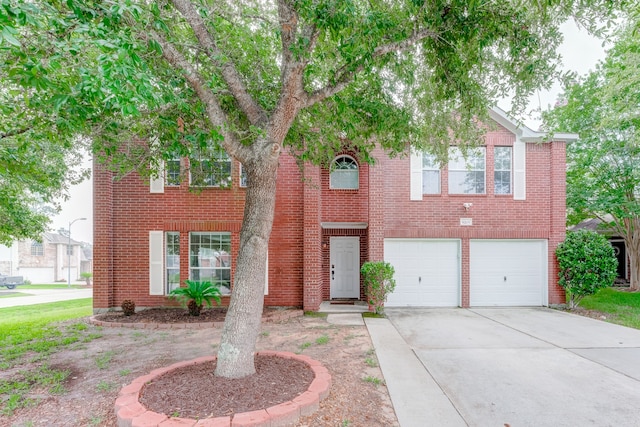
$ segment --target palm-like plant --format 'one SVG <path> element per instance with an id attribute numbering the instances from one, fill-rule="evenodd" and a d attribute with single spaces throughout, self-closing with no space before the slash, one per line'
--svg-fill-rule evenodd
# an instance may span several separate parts
<path id="1" fill-rule="evenodd" d="M 186 280 L 187 287 L 176 288 L 170 292 L 169 296 L 179 301 L 182 305 L 186 305 L 190 315 L 195 316 L 199 316 L 203 305 L 206 302 L 211 308 L 213 299 L 219 305 L 221 301 L 221 293 L 218 285 L 207 281 L 200 281 Z"/>

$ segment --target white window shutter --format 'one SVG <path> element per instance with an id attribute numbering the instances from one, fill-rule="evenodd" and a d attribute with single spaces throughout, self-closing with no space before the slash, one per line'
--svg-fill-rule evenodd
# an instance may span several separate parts
<path id="1" fill-rule="evenodd" d="M 410 158 L 410 200 L 422 200 L 423 191 L 422 186 L 422 153 L 412 150 Z"/>
<path id="2" fill-rule="evenodd" d="M 164 235 L 163 231 L 149 231 L 149 295 L 164 295 Z"/>
<path id="3" fill-rule="evenodd" d="M 164 193 L 164 162 L 161 162 L 159 166 L 158 172 L 158 176 L 151 175 L 150 180 L 150 193 Z"/>
<path id="4" fill-rule="evenodd" d="M 518 139 L 516 140 L 513 147 L 513 165 L 514 175 L 513 177 L 514 181 L 513 190 L 514 200 L 526 200 L 526 144 Z"/>

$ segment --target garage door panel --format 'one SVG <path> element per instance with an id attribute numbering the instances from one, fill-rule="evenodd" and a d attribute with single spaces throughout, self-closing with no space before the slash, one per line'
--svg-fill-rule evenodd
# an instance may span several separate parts
<path id="1" fill-rule="evenodd" d="M 547 259 L 547 243 L 543 240 L 470 240 L 470 306 L 537 306 L 546 305 Z"/>
<path id="2" fill-rule="evenodd" d="M 450 307 L 459 305 L 459 240 L 403 239 L 385 239 L 385 260 L 393 265 L 395 270 L 396 287 L 395 292 L 389 295 L 386 306 L 413 306 Z"/>

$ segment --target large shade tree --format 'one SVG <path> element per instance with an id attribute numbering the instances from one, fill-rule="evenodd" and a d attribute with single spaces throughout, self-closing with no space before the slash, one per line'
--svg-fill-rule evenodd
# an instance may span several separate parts
<path id="1" fill-rule="evenodd" d="M 579 133 L 580 140 L 568 146 L 567 197 L 569 225 L 576 224 L 587 218 L 600 218 L 603 229 L 620 236 L 624 239 L 630 263 L 630 287 L 635 290 L 640 290 L 640 72 L 640 40 L 637 33 L 637 25 L 633 23 L 624 27 L 615 43 L 593 72 L 567 86 L 557 107 L 545 115 L 547 125 L 552 128 Z"/>
<path id="2" fill-rule="evenodd" d="M 520 108 L 534 89 L 551 84 L 559 60 L 555 51 L 562 38 L 558 26 L 571 16 L 586 25 L 609 17 L 614 3 L 609 0 L 524 2 L 449 0 L 367 0 L 259 0 L 81 1 L 52 2 L 3 0 L 5 60 L 18 65 L 31 61 L 37 64 L 36 83 L 22 83 L 26 70 L 7 77 L 50 103 L 49 113 L 92 140 L 94 153 L 103 157 L 122 174 L 134 169 L 149 174 L 147 165 L 220 147 L 241 162 L 249 180 L 231 300 L 218 353 L 217 375 L 234 378 L 254 373 L 254 351 L 260 322 L 267 248 L 274 212 L 278 159 L 286 149 L 305 163 L 325 164 L 346 145 L 366 161 L 373 161 L 372 150 L 379 146 L 392 155 L 408 152 L 408 146 L 440 152 L 453 139 L 470 143 L 478 142 L 481 131 L 476 124 L 487 117 L 487 108 L 500 98 L 511 94 Z"/>

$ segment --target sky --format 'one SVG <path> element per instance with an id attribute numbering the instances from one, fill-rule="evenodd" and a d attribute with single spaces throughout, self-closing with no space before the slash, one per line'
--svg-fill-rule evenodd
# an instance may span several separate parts
<path id="1" fill-rule="evenodd" d="M 78 218 L 86 218 L 86 220 L 79 220 L 73 223 L 71 228 L 72 238 L 76 240 L 93 243 L 93 209 L 92 180 L 88 179 L 82 183 L 71 188 L 69 200 L 61 203 L 61 212 L 52 219 L 50 229 L 54 231 L 61 228 L 68 229 L 69 223 Z M 564 70 L 572 70 L 583 76 L 594 69 L 598 61 L 604 59 L 605 53 L 602 41 L 591 36 L 583 29 L 578 29 L 573 22 L 568 22 L 561 27 L 566 39 L 559 50 L 563 58 Z M 558 81 L 550 90 L 541 90 L 530 99 L 528 110 L 540 107 L 545 110 L 554 105 L 558 96 L 561 92 L 561 87 Z M 537 130 L 540 125 L 540 121 L 537 117 L 533 116 L 524 119 L 524 123 L 533 130 Z M 499 107 L 505 110 L 509 109 L 508 102 L 499 103 Z M 91 166 L 91 160 L 87 155 L 86 160 L 86 166 Z"/>

